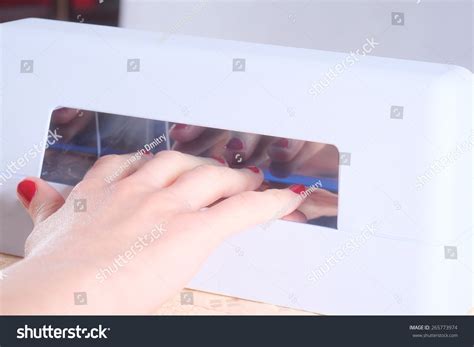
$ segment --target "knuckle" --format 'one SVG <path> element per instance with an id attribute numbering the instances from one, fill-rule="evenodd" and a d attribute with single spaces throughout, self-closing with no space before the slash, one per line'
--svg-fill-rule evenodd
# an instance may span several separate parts
<path id="1" fill-rule="evenodd" d="M 119 159 L 120 161 L 120 155 L 116 154 L 109 154 L 111 155 L 106 155 L 99 158 L 95 163 L 95 165 L 101 165 L 113 163 L 118 161 Z"/>
<path id="2" fill-rule="evenodd" d="M 276 189 L 269 189 L 265 191 L 264 194 L 267 198 L 269 203 L 279 206 L 283 206 L 285 203 L 286 202 L 284 196 L 280 190 Z"/>
<path id="3" fill-rule="evenodd" d="M 241 205 L 245 205 L 252 204 L 261 196 L 261 192 L 251 191 L 246 191 L 235 196 L 236 199 L 238 204 Z"/>
<path id="4" fill-rule="evenodd" d="M 182 158 L 183 158 L 184 155 L 181 153 L 177 151 L 169 150 L 165 150 L 158 152 L 155 156 L 155 158 L 158 158 L 164 160 L 178 160 Z"/>
<path id="5" fill-rule="evenodd" d="M 191 174 L 189 175 L 198 174 L 203 175 L 214 181 L 215 180 L 219 180 L 229 173 L 232 169 L 217 166 L 209 164 L 204 164 L 197 167 L 189 173 Z"/>
<path id="6" fill-rule="evenodd" d="M 140 204 L 141 205 L 140 212 L 141 210 L 146 217 L 159 215 L 161 216 L 170 215 L 174 215 L 182 212 L 183 208 L 187 207 L 184 202 L 179 199 L 175 196 L 165 191 L 161 191 L 150 195 L 143 198 Z M 163 204 L 164 200 L 167 203 Z"/>
<path id="7" fill-rule="evenodd" d="M 130 183 L 129 181 L 125 179 L 114 183 L 106 187 L 107 188 L 106 192 L 109 193 L 114 192 L 119 195 L 122 195 L 129 196 L 135 192 L 137 190 L 135 185 L 131 184 Z"/>
<path id="8" fill-rule="evenodd" d="M 70 194 L 70 196 L 81 195 L 90 192 L 95 191 L 103 185 L 103 184 L 102 180 L 95 178 L 84 178 L 84 179 L 75 185 Z"/>

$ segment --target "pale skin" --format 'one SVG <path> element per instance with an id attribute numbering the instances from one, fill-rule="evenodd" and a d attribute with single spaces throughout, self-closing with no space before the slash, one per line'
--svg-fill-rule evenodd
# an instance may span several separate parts
<path id="1" fill-rule="evenodd" d="M 33 220 L 34 228 L 25 245 L 26 257 L 5 270 L 5 279 L 0 282 L 0 314 L 149 314 L 184 287 L 197 272 L 204 261 L 223 240 L 242 230 L 280 218 L 298 220 L 298 214 L 294 212 L 303 201 L 293 189 L 271 189 L 264 191 L 254 191 L 262 184 L 263 176 L 260 170 L 254 168 L 230 169 L 226 164 L 210 158 L 201 158 L 172 151 L 163 151 L 154 156 L 149 153 L 117 172 L 130 155 L 114 155 L 101 158 L 74 189 L 66 200 L 46 182 L 38 178 L 28 178 L 36 189 L 30 202 L 20 194 L 19 198 Z M 100 270 L 111 266 L 119 255 L 126 259 L 115 273 L 102 277 L 98 275 Z M 87 292 L 88 305 L 74 305 L 74 292 Z M 87 211 L 74 211 L 75 200 L 87 201 Z M 118 173 L 113 183 L 107 183 L 105 177 Z M 137 240 L 147 240 L 138 251 Z M 130 252 L 132 248 L 136 251 L 130 259 Z"/>

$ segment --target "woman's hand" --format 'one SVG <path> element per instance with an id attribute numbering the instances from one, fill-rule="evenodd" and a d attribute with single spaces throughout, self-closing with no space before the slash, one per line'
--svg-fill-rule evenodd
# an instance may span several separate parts
<path id="1" fill-rule="evenodd" d="M 5 314 L 83 314 L 150 313 L 189 282 L 212 251 L 226 238 L 236 232 L 267 221 L 286 216 L 288 220 L 303 200 L 297 194 L 304 187 L 298 186 L 280 190 L 270 189 L 263 192 L 253 191 L 261 185 L 263 178 L 261 171 L 255 167 L 232 169 L 213 159 L 200 158 L 172 151 L 163 151 L 154 156 L 147 154 L 140 156 L 136 154 L 107 156 L 100 159 L 73 190 L 66 200 L 43 180 L 29 177 L 18 185 L 18 196 L 34 221 L 34 229 L 26 243 L 26 258 L 5 271 L 8 279 L 0 282 L 2 297 L 1 311 Z M 75 292 L 87 292 L 87 305 L 74 305 Z"/>

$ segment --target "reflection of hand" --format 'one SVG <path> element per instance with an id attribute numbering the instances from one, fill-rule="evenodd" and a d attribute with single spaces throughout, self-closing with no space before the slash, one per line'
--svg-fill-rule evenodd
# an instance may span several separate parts
<path id="1" fill-rule="evenodd" d="M 285 177 L 291 174 L 298 174 L 312 176 L 336 177 L 338 172 L 338 152 L 336 147 L 319 143 L 309 142 L 238 132 L 221 130 L 182 124 L 175 124 L 170 132 L 170 137 L 176 141 L 173 149 L 195 155 L 222 157 L 232 166 L 270 164 L 270 170 L 275 176 Z"/>
<path id="2" fill-rule="evenodd" d="M 7 280 L 0 281 L 3 304 L 0 309 L 3 313 L 32 314 L 149 313 L 186 284 L 192 278 L 206 258 L 223 239 L 242 229 L 291 214 L 301 204 L 296 194 L 298 186 L 291 189 L 270 189 L 263 192 L 252 191 L 261 185 L 263 178 L 262 172 L 256 168 L 231 169 L 213 159 L 200 158 L 171 151 L 163 151 L 154 156 L 145 154 L 137 160 L 130 161 L 131 155 L 116 155 L 101 157 L 65 201 L 47 182 L 37 178 L 28 178 L 18 185 L 18 196 L 34 221 L 34 229 L 26 243 L 26 258 L 5 271 Z M 74 305 L 73 292 L 87 292 L 87 305 Z M 115 177 L 112 185 L 105 182 L 106 177 Z"/>
<path id="3" fill-rule="evenodd" d="M 58 133 L 60 133 L 62 137 L 62 141 L 67 142 L 86 128 L 89 123 L 93 119 L 94 113 L 90 111 L 85 111 L 77 109 L 67 108 L 60 108 L 53 111 L 51 119 L 51 128 L 58 128 Z"/>
<path id="4" fill-rule="evenodd" d="M 223 159 L 233 167 L 240 167 L 246 165 L 258 165 L 268 159 L 265 149 L 270 140 L 268 137 L 252 134 L 223 130 L 180 124 L 175 124 L 170 131 L 170 136 L 175 142 L 173 149 L 179 151 L 190 154 L 219 158 Z"/>
<path id="5" fill-rule="evenodd" d="M 310 220 L 316 219 L 324 216 L 329 217 L 337 216 L 338 208 L 338 197 L 337 195 L 326 190 L 320 189 L 316 189 L 307 196 L 302 205 L 296 210 L 303 214 L 306 219 L 303 222 Z"/>
<path id="6" fill-rule="evenodd" d="M 174 124 L 170 130 L 169 135 L 171 139 L 175 141 L 172 149 L 183 153 L 199 156 L 203 156 L 221 158 L 222 156 L 222 150 L 219 150 L 224 147 L 229 135 L 229 131 L 208 128 L 190 125 L 178 124 Z"/>
<path id="7" fill-rule="evenodd" d="M 339 157 L 337 148 L 335 146 L 312 142 L 307 142 L 299 140 L 294 140 L 281 138 L 272 142 L 268 149 L 268 153 L 271 160 L 270 170 L 276 177 L 285 177 L 291 174 L 297 174 L 309 176 L 314 176 L 337 177 L 338 173 L 338 163 Z"/>

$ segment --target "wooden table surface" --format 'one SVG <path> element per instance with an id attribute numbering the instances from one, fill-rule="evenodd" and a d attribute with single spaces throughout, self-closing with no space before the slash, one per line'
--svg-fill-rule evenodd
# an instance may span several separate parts
<path id="1" fill-rule="evenodd" d="M 185 289 L 159 308 L 155 313 L 158 315 L 314 315 L 313 313 L 305 312 L 263 303 L 256 302 L 225 296 L 204 292 L 189 289 Z M 9 266 L 21 259 L 21 258 L 0 253 L 0 270 Z"/>

